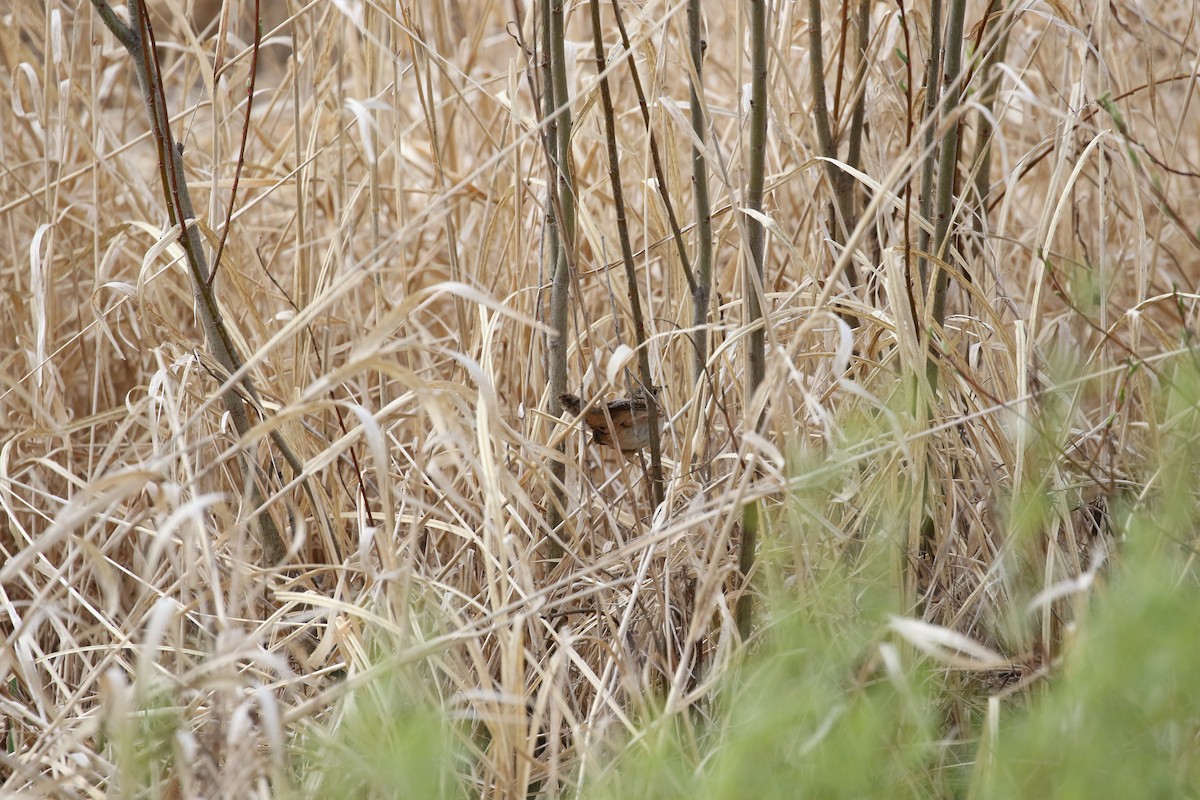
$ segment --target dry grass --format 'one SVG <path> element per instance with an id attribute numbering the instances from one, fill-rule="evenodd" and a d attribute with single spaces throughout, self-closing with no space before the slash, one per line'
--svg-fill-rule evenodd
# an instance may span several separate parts
<path id="1" fill-rule="evenodd" d="M 743 504 L 762 499 L 768 516 L 760 587 L 799 597 L 880 537 L 891 543 L 890 575 L 905 614 L 964 635 L 1005 659 L 963 674 L 964 706 L 1015 680 L 1021 687 L 1052 671 L 1078 599 L 1065 590 L 1109 555 L 1107 508 L 1156 496 L 1160 366 L 1185 346 L 1195 325 L 1200 107 L 1194 97 L 1196 11 L 1190 3 L 1028 3 L 1015 17 L 1001 80 L 993 189 L 985 238 L 957 218 L 942 389 L 930 420 L 915 412 L 908 377 L 924 370 L 923 298 L 910 298 L 905 255 L 921 221 L 905 214 L 905 185 L 919 170 L 897 5 L 874 4 L 863 173 L 877 200 L 859 222 L 859 292 L 821 295 L 839 253 L 829 247 L 828 188 L 814 153 L 803 4 L 775 4 L 768 183 L 768 380 L 757 398 L 744 397 L 742 197 L 747 59 L 735 3 L 709 4 L 705 99 L 711 117 L 717 299 L 708 382 L 691 384 L 690 300 L 652 179 L 647 137 L 623 68 L 614 72 L 623 175 L 651 333 L 650 355 L 670 418 L 666 442 L 667 503 L 654 513 L 642 467 L 595 448 L 546 414 L 543 160 L 509 2 L 434 0 L 418 3 L 292 2 L 272 8 L 237 207 L 215 287 L 264 402 L 251 440 L 237 440 L 218 400 L 225 378 L 206 354 L 166 210 L 130 61 L 86 3 L 15 3 L 0 9 L 5 102 L 0 104 L 3 369 L 0 469 L 0 662 L 4 792 L 100 797 L 117 786 L 152 785 L 165 796 L 260 796 L 328 791 L 304 754 L 339 737 L 380 676 L 406 664 L 404 685 L 461 720 L 459 784 L 442 790 L 518 798 L 530 784 L 558 792 L 595 773 L 652 711 L 698 725 L 737 654 L 734 548 Z M 154 20 L 173 115 L 201 223 L 215 242 L 227 208 L 245 110 L 250 25 L 235 13 L 217 80 L 211 3 L 159 0 Z M 572 8 L 580 269 L 574 284 L 572 390 L 614 396 L 627 390 L 620 362 L 631 337 L 611 202 L 585 13 Z M 677 209 L 690 220 L 685 21 L 680 3 L 624 4 Z M 263 470 L 270 513 L 293 542 L 289 561 L 261 568 L 239 451 L 274 465 L 273 430 L 304 460 L 316 505 L 283 466 Z M 567 440 L 567 524 L 549 531 L 550 462 Z M 912 74 L 920 76 L 928 6 L 909 7 Z M 924 464 L 932 463 L 934 546 L 922 546 Z M 560 564 L 542 559 L 552 535 L 566 546 Z M 825 2 L 832 50 L 841 6 Z M 766 407 L 764 437 L 742 425 Z M 977 119 L 968 110 L 963 140 L 970 150 Z M 836 311 L 863 321 L 851 336 Z M 970 3 L 967 25 L 978 23 L 984 2 Z"/>

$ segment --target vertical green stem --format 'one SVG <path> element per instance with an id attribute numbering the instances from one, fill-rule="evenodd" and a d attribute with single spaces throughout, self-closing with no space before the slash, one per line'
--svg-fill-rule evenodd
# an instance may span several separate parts
<path id="1" fill-rule="evenodd" d="M 767 83 L 766 0 L 750 0 L 752 77 L 750 132 L 750 161 L 746 204 L 750 210 L 761 213 L 764 196 L 767 123 Z M 757 215 L 749 215 L 746 221 L 747 243 L 751 262 L 746 283 L 747 323 L 754 326 L 749 338 L 748 371 L 745 395 L 749 403 L 765 379 L 765 325 L 769 323 L 764 317 L 765 231 Z M 742 588 L 735 613 L 740 635 L 746 639 L 753 623 L 753 598 L 750 592 L 749 578 L 754 564 L 758 527 L 758 509 L 754 503 L 744 506 L 742 539 L 739 560 Z M 762 420 L 756 419 L 753 424 L 758 427 Z"/>
<path id="2" fill-rule="evenodd" d="M 692 69 L 690 84 L 690 112 L 692 128 L 698 142 L 693 145 L 692 158 L 695 215 L 697 236 L 695 276 L 696 280 L 693 289 L 694 364 L 693 377 L 697 384 L 705 374 L 708 356 L 708 317 L 712 287 L 712 221 L 706 156 L 701 145 L 707 138 L 707 120 L 700 93 L 703 82 L 702 64 L 706 44 L 701 37 L 701 0 L 689 0 L 687 14 L 689 47 Z"/>
<path id="3" fill-rule="evenodd" d="M 550 0 L 549 35 L 548 47 L 553 91 L 553 104 L 556 115 L 554 152 L 556 171 L 559 246 L 557 250 L 552 281 L 550 322 L 553 329 L 549 359 L 550 409 L 554 416 L 562 412 L 558 397 L 566 392 L 569 288 L 569 251 L 573 246 L 575 222 L 575 205 L 570 153 L 571 119 L 565 58 L 565 24 L 562 0 Z"/>
<path id="4" fill-rule="evenodd" d="M 861 150 L 864 128 L 866 97 L 865 86 L 870 65 L 867 59 L 867 49 L 869 38 L 871 0 L 860 0 L 858 9 L 856 46 L 858 59 L 854 84 L 852 86 L 852 92 L 856 98 L 849 130 L 849 141 L 846 161 L 849 166 L 859 168 L 861 161 Z"/>
<path id="5" fill-rule="evenodd" d="M 957 182 L 960 124 L 948 125 L 942 139 L 939 156 L 935 232 L 935 254 L 938 265 L 948 258 L 950 225 L 952 221 L 953 193 Z M 960 74 L 962 63 L 962 45 L 966 0 L 952 0 L 946 34 L 945 97 L 942 110 L 943 118 L 949 118 L 956 114 L 965 90 L 965 82 Z M 949 273 L 943 268 L 937 267 L 933 301 L 932 321 L 935 329 L 940 330 L 944 322 L 946 299 L 949 283 Z M 930 353 L 929 378 L 931 386 L 937 387 L 937 364 Z"/>
<path id="6" fill-rule="evenodd" d="M 925 103 L 923 145 L 922 183 L 918 208 L 920 216 L 927 220 L 932 218 L 933 206 L 934 168 L 937 157 L 935 146 L 936 120 L 941 83 L 941 50 L 942 0 L 932 0 L 930 8 L 930 49 L 925 78 Z M 921 292 L 924 297 L 928 289 L 928 254 L 930 245 L 930 234 L 922 227 L 918 235 L 918 272 Z"/>
<path id="7" fill-rule="evenodd" d="M 979 115 L 976 152 L 972 162 L 974 195 L 978 206 L 975 221 L 977 240 L 982 241 L 987 229 L 987 201 L 991 180 L 992 142 L 994 133 L 993 116 L 1001 74 L 994 67 L 1004 58 L 1008 41 L 1008 32 L 1005 28 L 994 46 L 990 49 L 980 69 L 985 81 L 978 100 L 984 111 Z M 1006 23 L 999 18 L 1003 0 L 991 0 L 985 16 L 985 30 L 990 33 L 998 25 Z"/>
<path id="8" fill-rule="evenodd" d="M 549 409 L 555 417 L 562 413 L 560 396 L 566 392 L 571 250 L 574 241 L 575 211 L 570 151 L 571 117 L 565 58 L 565 24 L 562 0 L 542 0 L 543 115 L 549 121 L 544 141 L 548 162 L 548 202 L 551 208 L 548 248 L 552 273 L 549 321 L 551 330 L 548 355 Z M 565 511 L 565 495 L 563 491 L 565 464 L 557 460 L 552 466 L 553 499 L 549 520 L 551 528 L 559 527 Z M 548 555 L 553 562 L 563 555 L 560 541 L 552 537 Z"/>

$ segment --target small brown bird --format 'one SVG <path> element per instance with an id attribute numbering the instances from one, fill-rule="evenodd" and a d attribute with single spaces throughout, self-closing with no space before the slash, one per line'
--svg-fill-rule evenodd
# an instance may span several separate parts
<path id="1" fill-rule="evenodd" d="M 631 397 L 614 400 L 607 403 L 607 417 L 604 409 L 594 403 L 585 409 L 579 397 L 573 394 L 560 395 L 559 400 L 565 410 L 577 418 L 581 415 L 588 428 L 592 431 L 593 441 L 599 444 L 617 448 L 627 455 L 650 445 L 650 430 L 647 399 L 644 392 L 639 388 L 634 390 Z M 661 410 L 657 420 L 660 433 L 666 422 Z M 609 427 L 609 418 L 615 430 L 615 437 Z"/>

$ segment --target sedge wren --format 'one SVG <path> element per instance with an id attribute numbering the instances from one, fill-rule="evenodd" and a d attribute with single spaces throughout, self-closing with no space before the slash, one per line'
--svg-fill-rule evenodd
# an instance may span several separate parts
<path id="1" fill-rule="evenodd" d="M 639 387 L 632 392 L 632 396 L 607 402 L 607 411 L 596 402 L 585 407 L 578 396 L 573 394 L 561 394 L 559 399 L 563 408 L 575 417 L 581 417 L 592 433 L 594 442 L 619 449 L 627 455 L 650 446 L 650 430 L 647 396 Z M 661 411 L 657 420 L 660 433 L 666 423 Z"/>

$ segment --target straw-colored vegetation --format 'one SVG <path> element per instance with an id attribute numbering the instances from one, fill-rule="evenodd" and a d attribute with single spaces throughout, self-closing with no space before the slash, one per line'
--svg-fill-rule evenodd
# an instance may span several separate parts
<path id="1" fill-rule="evenodd" d="M 251 0 L 153 0 L 149 9 L 165 102 L 207 265 L 234 361 L 217 349 L 175 215 L 133 55 L 104 24 L 94 2 L 0 5 L 0 219 L 3 357 L 0 391 L 0 794 L 57 797 L 898 797 L 1178 797 L 1200 785 L 1196 501 L 1200 384 L 1194 341 L 1200 262 L 1200 60 L 1194 3 L 942 0 L 765 2 L 766 124 L 761 212 L 753 211 L 752 2 L 702 2 L 705 58 L 693 105 L 686 1 L 620 2 L 632 57 L 608 1 L 599 4 L 622 198 L 647 343 L 637 348 L 588 0 L 567 4 L 563 48 L 570 136 L 547 136 L 542 2 L 495 0 L 265 2 L 257 56 Z M 612 399 L 639 387 L 644 352 L 666 423 L 661 446 L 664 502 L 655 508 L 650 452 L 627 459 L 584 438 L 552 392 L 550 290 L 559 264 L 569 268 L 565 391 Z M 692 147 L 708 172 L 713 292 L 705 329 L 694 327 L 699 253 Z M 568 144 L 571 181 L 549 180 L 547 148 Z M 931 12 L 947 20 L 937 69 L 928 72 Z M 739 550 L 747 523 L 757 529 L 754 566 Z M 761 385 L 748 365 L 764 341 Z M 647 126 L 629 68 L 646 96 Z"/>

